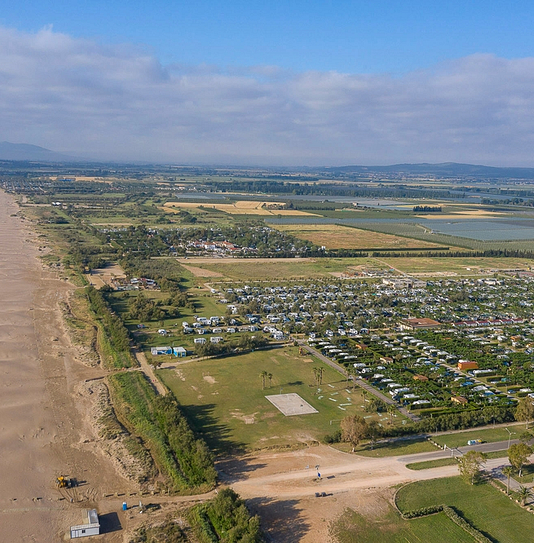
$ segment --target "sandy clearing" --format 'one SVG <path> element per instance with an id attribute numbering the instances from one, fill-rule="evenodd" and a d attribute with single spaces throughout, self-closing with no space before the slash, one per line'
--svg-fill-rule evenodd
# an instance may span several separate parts
<path id="1" fill-rule="evenodd" d="M 264 452 L 220 463 L 219 467 L 223 473 L 223 478 L 244 498 L 251 509 L 262 516 L 263 526 L 273 541 L 290 541 L 306 543 L 323 543 L 331 541 L 328 536 L 328 524 L 341 515 L 345 508 L 350 507 L 372 517 L 376 508 L 386 507 L 386 503 L 391 501 L 394 492 L 391 486 L 413 481 L 458 475 L 457 465 L 418 471 L 408 470 L 405 464 L 422 459 L 430 453 L 426 453 L 397 457 L 371 458 L 344 453 L 327 446 L 321 445 L 301 450 L 286 452 Z M 487 461 L 486 468 L 491 469 L 506 463 L 506 459 L 498 458 Z M 328 497 L 316 498 L 315 492 L 325 492 Z M 321 474 L 321 480 L 317 476 L 316 465 Z"/>
<path id="2" fill-rule="evenodd" d="M 114 279 L 117 278 L 126 278 L 126 274 L 119 264 L 114 264 L 101 268 L 97 268 L 93 269 L 90 273 L 84 275 L 89 283 L 97 289 L 99 289 L 106 285 L 111 286 Z"/>
<path id="3" fill-rule="evenodd" d="M 191 273 L 197 277 L 225 277 L 221 273 L 214 271 L 205 269 L 195 266 L 186 265 L 182 262 L 180 262 L 181 266 Z"/>

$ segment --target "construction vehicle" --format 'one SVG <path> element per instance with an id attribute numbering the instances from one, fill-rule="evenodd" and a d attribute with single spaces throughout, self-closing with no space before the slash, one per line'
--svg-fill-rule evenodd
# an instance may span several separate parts
<path id="1" fill-rule="evenodd" d="M 65 476 L 58 476 L 56 480 L 57 487 L 60 488 L 71 488 L 75 486 L 75 480 Z"/>

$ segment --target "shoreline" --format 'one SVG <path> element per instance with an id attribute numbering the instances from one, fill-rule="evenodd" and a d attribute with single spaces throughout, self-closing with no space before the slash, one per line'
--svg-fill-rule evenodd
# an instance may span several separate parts
<path id="1" fill-rule="evenodd" d="M 61 304 L 68 300 L 75 287 L 60 277 L 57 270 L 47 270 L 40 261 L 35 232 L 18 214 L 19 208 L 12 196 L 0 190 L 0 388 L 0 541 L 35 541 L 41 543 L 54 543 L 65 538 L 70 526 L 81 523 L 81 509 L 96 507 L 103 492 L 131 491 L 131 483 L 119 476 L 111 460 L 104 455 L 89 417 L 91 400 L 81 386 L 86 379 L 102 373 L 101 369 L 88 367 L 76 359 L 76 347 L 72 345 L 63 318 Z M 83 483 L 69 496 L 65 496 L 56 488 L 55 479 L 60 475 L 74 477 Z M 105 541 L 122 542 L 122 531 L 103 536 Z"/>

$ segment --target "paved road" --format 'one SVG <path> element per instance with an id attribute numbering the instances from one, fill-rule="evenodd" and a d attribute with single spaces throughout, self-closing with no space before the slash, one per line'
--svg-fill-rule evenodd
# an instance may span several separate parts
<path id="1" fill-rule="evenodd" d="M 388 405 L 394 405 L 399 411 L 402 414 L 414 422 L 420 421 L 420 417 L 413 414 L 403 407 L 399 407 L 397 403 L 387 396 L 378 391 L 366 382 L 360 379 L 355 379 L 352 375 L 351 377 L 352 381 L 356 384 L 384 402 Z M 348 377 L 348 373 L 345 368 L 323 355 L 315 349 L 302 340 L 298 340 L 299 344 L 310 353 L 346 377 Z"/>

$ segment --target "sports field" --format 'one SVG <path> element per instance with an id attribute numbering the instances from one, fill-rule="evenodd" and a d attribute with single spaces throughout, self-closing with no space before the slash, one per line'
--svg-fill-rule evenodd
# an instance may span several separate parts
<path id="1" fill-rule="evenodd" d="M 258 351 L 238 356 L 192 362 L 178 365 L 173 369 L 161 369 L 157 373 L 177 397 L 188 417 L 210 445 L 219 453 L 235 450 L 247 450 L 278 446 L 285 446 L 318 440 L 338 429 L 340 419 L 349 414 L 361 414 L 369 420 L 374 417 L 384 424 L 388 424 L 388 414 L 370 416 L 362 410 L 364 402 L 359 389 L 353 390 L 339 373 L 318 361 L 306 356 L 299 355 L 298 349 L 292 347 Z M 310 414 L 285 416 L 265 396 L 295 393 L 319 412 Z M 323 384 L 316 386 L 313 368 L 324 367 Z M 272 375 L 271 380 L 266 376 L 263 390 L 262 371 Z M 395 422 L 400 422 L 400 416 Z"/>

